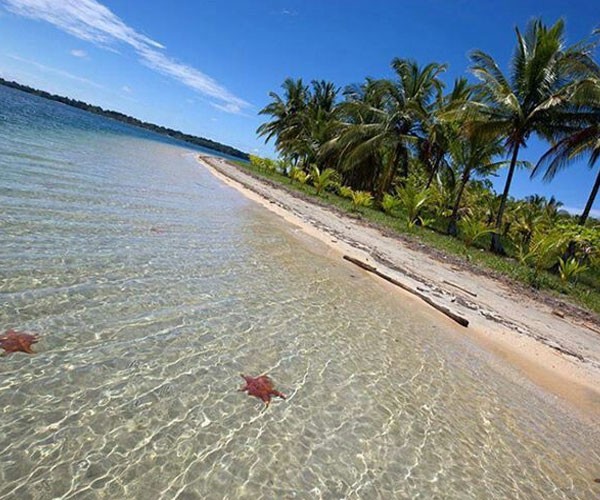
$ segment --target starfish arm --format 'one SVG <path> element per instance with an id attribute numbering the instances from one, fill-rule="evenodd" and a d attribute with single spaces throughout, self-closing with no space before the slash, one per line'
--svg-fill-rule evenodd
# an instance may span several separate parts
<path id="1" fill-rule="evenodd" d="M 278 391 L 273 391 L 273 395 L 283 399 L 286 399 L 286 396 L 282 393 Z"/>

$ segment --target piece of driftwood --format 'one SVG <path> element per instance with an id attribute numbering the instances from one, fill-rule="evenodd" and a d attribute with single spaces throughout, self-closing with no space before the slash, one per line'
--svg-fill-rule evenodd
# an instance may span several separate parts
<path id="1" fill-rule="evenodd" d="M 454 287 L 474 297 L 477 297 L 477 293 L 475 293 L 460 286 L 459 285 L 449 281 L 445 280 L 442 281 L 442 282 L 449 285 Z"/>
<path id="2" fill-rule="evenodd" d="M 343 258 L 348 261 L 367 271 L 372 273 L 401 288 L 406 291 L 418 297 L 459 324 L 464 327 L 468 327 L 469 321 L 465 318 L 461 316 L 442 305 L 437 303 L 427 296 L 412 288 L 381 272 L 375 267 L 360 260 L 344 254 Z"/>

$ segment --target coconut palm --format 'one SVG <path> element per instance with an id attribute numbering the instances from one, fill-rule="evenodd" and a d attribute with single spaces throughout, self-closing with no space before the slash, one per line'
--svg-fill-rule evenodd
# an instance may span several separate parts
<path id="1" fill-rule="evenodd" d="M 585 155 L 589 155 L 588 166 L 593 169 L 600 156 L 600 78 L 592 78 L 582 82 L 574 98 L 575 104 L 584 108 L 580 113 L 579 121 L 582 117 L 589 123 L 571 133 L 564 134 L 541 158 L 532 173 L 532 177 L 538 174 L 541 170 L 545 169 L 544 180 L 549 181 L 553 179 L 558 172 L 574 161 Z M 600 170 L 599 170 L 584 209 L 578 220 L 578 225 L 584 225 L 588 218 L 594 202 L 600 188 Z"/>
<path id="2" fill-rule="evenodd" d="M 464 191 L 471 177 L 474 173 L 480 176 L 487 176 L 493 173 L 499 168 L 508 162 L 502 161 L 498 162 L 493 160 L 499 155 L 503 153 L 504 149 L 499 138 L 490 140 L 481 135 L 475 134 L 469 136 L 461 135 L 456 137 L 450 144 L 450 155 L 455 166 L 459 170 L 461 177 L 456 191 L 456 195 L 450 218 L 448 229 L 448 233 L 454 236 L 457 236 L 457 227 L 458 215 Z"/>
<path id="3" fill-rule="evenodd" d="M 445 64 L 431 63 L 421 68 L 415 61 L 396 58 L 391 62 L 397 76 L 397 80 L 370 80 L 357 92 L 355 87 L 347 90 L 346 94 L 347 100 L 342 106 L 346 116 L 350 118 L 341 128 L 340 136 L 330 146 L 337 146 L 342 161 L 348 165 L 361 164 L 366 158 L 379 160 L 376 193 L 379 201 L 389 189 L 397 172 L 401 167 L 403 179 L 408 177 L 409 153 L 412 146 L 416 145 L 421 134 L 421 126 L 430 111 L 432 104 L 444 88 L 439 76 L 446 68 Z"/>
<path id="4" fill-rule="evenodd" d="M 345 101 L 339 108 L 341 117 L 338 126 L 338 134 L 322 147 L 320 151 L 321 162 L 331 165 L 335 165 L 342 178 L 343 183 L 355 189 L 373 192 L 381 175 L 381 166 L 383 162 L 383 151 L 373 148 L 365 148 L 358 151 L 354 149 L 360 141 L 359 135 L 366 124 L 377 120 L 375 116 L 384 106 L 384 93 L 382 89 L 381 81 L 367 78 L 363 84 L 347 86 L 344 91 Z"/>
<path id="5" fill-rule="evenodd" d="M 457 135 L 460 126 L 459 122 L 446 120 L 445 116 L 448 111 L 453 109 L 471 98 L 473 89 L 468 83 L 466 79 L 462 77 L 455 80 L 452 92 L 442 97 L 440 93 L 425 118 L 422 126 L 424 137 L 418 146 L 418 155 L 428 174 L 426 188 L 430 187 L 435 177 L 440 177 L 440 172 L 453 173 L 452 169 L 446 158 L 451 142 Z"/>
<path id="6" fill-rule="evenodd" d="M 299 118 L 301 125 L 300 132 L 295 142 L 295 147 L 301 154 L 305 166 L 316 162 L 321 148 L 324 144 L 335 136 L 338 124 L 337 120 L 338 110 L 336 101 L 339 90 L 332 82 L 312 80 L 308 101 Z"/>
<path id="7" fill-rule="evenodd" d="M 471 55 L 472 66 L 471 70 L 482 82 L 478 88 L 478 102 L 467 104 L 464 109 L 472 129 L 491 137 L 503 137 L 510 159 L 510 166 L 495 223 L 495 232 L 492 236 L 492 250 L 501 253 L 500 233 L 504 212 L 519 154 L 520 148 L 525 147 L 530 137 L 534 133 L 549 140 L 562 130 L 568 131 L 571 127 L 571 121 L 577 117 L 570 112 L 569 105 L 581 80 L 592 72 L 591 68 L 595 65 L 590 54 L 590 47 L 579 45 L 566 47 L 564 40 L 564 23 L 561 19 L 549 28 L 539 20 L 532 20 L 523 34 L 516 28 L 517 43 L 515 52 L 511 61 L 511 75 L 507 78 L 491 55 L 475 50 Z"/>
<path id="8" fill-rule="evenodd" d="M 316 161 L 318 152 L 321 146 L 333 137 L 336 123 L 336 100 L 339 90 L 333 83 L 324 81 L 311 81 L 311 88 L 303 84 L 301 79 L 295 80 L 287 78 L 281 86 L 285 90 L 283 97 L 273 92 L 269 94 L 272 99 L 271 103 L 264 107 L 258 114 L 271 115 L 274 119 L 261 125 L 257 130 L 258 136 L 266 136 L 265 143 L 275 137 L 275 146 L 278 152 L 284 156 L 292 158 L 295 163 L 299 162 L 306 167 Z"/>
<path id="9" fill-rule="evenodd" d="M 308 87 L 302 83 L 302 79 L 287 78 L 282 85 L 284 91 L 283 98 L 273 91 L 268 94 L 273 100 L 258 113 L 262 115 L 271 115 L 272 120 L 261 125 L 257 130 L 259 137 L 266 136 L 265 144 L 275 137 L 275 149 L 285 157 L 290 157 L 297 163 L 299 156 L 296 146 L 298 138 L 302 133 L 302 123 L 301 119 L 302 113 L 306 108 L 309 97 Z"/>

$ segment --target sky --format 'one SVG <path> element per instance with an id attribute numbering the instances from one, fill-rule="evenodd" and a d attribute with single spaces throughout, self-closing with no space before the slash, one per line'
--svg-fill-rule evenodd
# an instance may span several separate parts
<path id="1" fill-rule="evenodd" d="M 549 25 L 561 17 L 566 21 L 568 44 L 589 36 L 593 29 L 600 26 L 600 5 L 597 0 L 505 0 L 501 1 L 471 0 L 206 0 L 202 2 L 179 0 L 0 0 L 0 77 L 116 110 L 143 120 L 222 142 L 255 154 L 273 156 L 273 147 L 256 136 L 255 130 L 266 118 L 257 114 L 270 100 L 267 93 L 278 90 L 286 77 L 330 80 L 340 87 L 363 81 L 366 76 L 377 78 L 392 77 L 390 62 L 394 57 L 413 58 L 423 65 L 433 61 L 450 64 L 444 78 L 449 87 L 457 76 L 468 76 L 469 52 L 474 49 L 486 50 L 506 72 L 515 44 L 515 26 L 523 28 L 532 17 L 541 17 Z M 549 184 L 539 179 L 530 180 L 528 171 L 517 172 L 510 192 L 518 198 L 535 193 L 556 197 L 573 212 L 583 208 L 600 164 L 591 169 L 583 162 L 564 170 Z M 547 145 L 533 139 L 522 154 L 522 158 L 536 163 Z M 502 172 L 493 180 L 495 188 L 501 192 L 506 173 Z M 594 203 L 594 214 L 600 217 L 600 198 Z"/>

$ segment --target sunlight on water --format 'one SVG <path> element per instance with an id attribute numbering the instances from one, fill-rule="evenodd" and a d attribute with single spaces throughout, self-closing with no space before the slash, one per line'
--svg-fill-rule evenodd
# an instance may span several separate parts
<path id="1" fill-rule="evenodd" d="M 150 134 L 0 87 L 0 332 L 12 328 L 40 333 L 36 356 L 17 354 L 0 358 L 0 498 L 22 498 L 597 498 L 600 458 L 597 431 L 572 420 L 525 382 L 518 384 L 438 317 L 408 298 L 389 294 L 371 278 L 327 254 L 327 250 L 221 184 L 198 166 L 193 151 Z M 276 399 L 266 411 L 260 401 L 239 392 L 241 372 L 254 375 L 267 372 L 288 400 Z"/>

